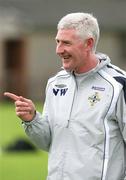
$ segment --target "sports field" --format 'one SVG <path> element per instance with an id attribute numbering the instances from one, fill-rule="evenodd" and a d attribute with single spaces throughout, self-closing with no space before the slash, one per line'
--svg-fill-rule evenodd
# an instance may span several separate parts
<path id="1" fill-rule="evenodd" d="M 4 151 L 4 148 L 13 143 L 19 138 L 20 138 L 28 140 L 21 125 L 21 121 L 17 118 L 15 114 L 14 105 L 11 103 L 0 103 L 0 180 L 44 180 L 46 179 L 47 171 L 47 153 L 44 152 L 40 150 L 38 150 L 34 152 L 8 152 Z M 40 110 L 41 110 L 40 104 L 36 104 L 39 111 Z"/>

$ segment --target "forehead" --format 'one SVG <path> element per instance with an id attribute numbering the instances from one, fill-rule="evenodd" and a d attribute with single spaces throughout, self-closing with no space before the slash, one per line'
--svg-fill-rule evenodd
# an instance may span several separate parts
<path id="1" fill-rule="evenodd" d="M 56 36 L 56 39 L 78 39 L 79 37 L 77 34 L 75 29 L 59 29 Z"/>

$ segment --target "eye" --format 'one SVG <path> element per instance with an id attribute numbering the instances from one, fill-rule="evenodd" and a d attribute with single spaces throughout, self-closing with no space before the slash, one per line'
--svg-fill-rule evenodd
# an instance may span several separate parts
<path id="1" fill-rule="evenodd" d="M 59 40 L 57 38 L 56 41 L 57 45 L 59 42 Z"/>
<path id="2" fill-rule="evenodd" d="M 66 45 L 70 45 L 71 44 L 70 41 L 64 41 L 62 42 Z"/>
<path id="3" fill-rule="evenodd" d="M 60 44 L 68 46 L 71 45 L 71 42 L 67 40 L 62 40 L 56 39 L 56 44 Z"/>

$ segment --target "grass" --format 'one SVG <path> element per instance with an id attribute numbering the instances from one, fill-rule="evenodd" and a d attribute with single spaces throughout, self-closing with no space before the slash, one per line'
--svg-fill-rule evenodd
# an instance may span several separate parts
<path id="1" fill-rule="evenodd" d="M 15 114 L 14 105 L 11 103 L 2 103 L 1 101 L 0 106 L 0 180 L 46 180 L 47 172 L 47 157 L 48 159 L 47 153 L 43 152 L 44 151 L 39 150 L 36 152 L 10 152 L 12 153 L 3 151 L 3 149 L 13 142 L 19 138 L 23 138 L 28 140 L 27 136 L 25 134 L 23 129 L 21 125 L 21 121 L 17 118 Z M 41 110 L 41 106 L 38 104 L 36 104 L 38 110 Z"/>

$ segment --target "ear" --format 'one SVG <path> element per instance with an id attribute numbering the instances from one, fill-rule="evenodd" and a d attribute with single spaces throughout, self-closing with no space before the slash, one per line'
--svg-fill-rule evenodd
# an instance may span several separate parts
<path id="1" fill-rule="evenodd" d="M 89 38 L 85 40 L 85 45 L 84 45 L 86 50 L 89 51 L 91 51 L 93 49 L 94 43 L 94 39 L 93 38 Z"/>

